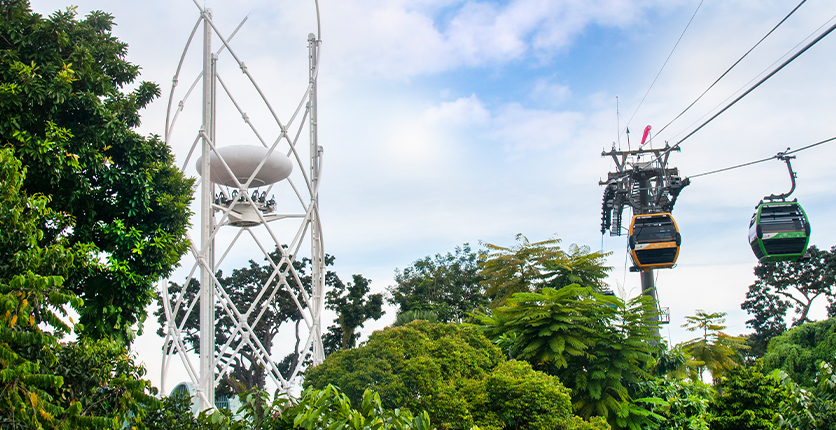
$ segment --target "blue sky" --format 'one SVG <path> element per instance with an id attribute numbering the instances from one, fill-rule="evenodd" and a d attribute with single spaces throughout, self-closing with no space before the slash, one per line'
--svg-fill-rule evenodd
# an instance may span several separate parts
<path id="1" fill-rule="evenodd" d="M 337 257 L 336 270 L 345 279 L 358 272 L 372 279 L 375 292 L 390 286 L 395 271 L 426 255 L 451 251 L 461 243 L 511 245 L 517 232 L 537 241 L 556 236 L 567 246 L 573 243 L 611 251 L 611 286 L 635 294 L 639 285 L 638 275 L 625 272 L 626 240 L 599 234 L 602 189 L 597 184 L 613 166 L 599 154 L 618 140 L 617 128 L 630 119 L 698 4 L 697 0 L 596 1 L 322 0 L 322 67 L 319 84 L 320 142 L 326 151 L 321 202 L 327 252 Z M 678 326 L 697 309 L 728 312 L 729 333 L 746 333 L 746 314 L 740 310 L 756 261 L 745 240 L 750 215 L 762 196 L 790 189 L 785 166 L 777 161 L 697 179 L 681 195 L 674 212 L 682 232 L 683 246 L 677 268 L 658 272 L 660 304 L 671 308 L 672 322 L 665 331 L 675 344 L 691 337 Z M 670 161 L 685 176 L 771 156 L 789 146 L 796 148 L 836 135 L 835 36 L 831 35 L 683 144 Z M 705 1 L 630 125 L 634 146 L 646 124 L 660 130 L 796 5 L 797 1 Z M 283 115 L 294 108 L 306 82 L 306 34 L 316 31 L 312 2 L 246 0 L 237 2 L 206 1 L 222 31 L 230 32 L 247 13 L 250 18 L 232 44 Z M 179 56 L 199 12 L 192 1 L 137 1 L 79 0 L 79 13 L 99 8 L 115 15 L 117 36 L 129 44 L 129 60 L 142 66 L 142 78 L 160 83 L 164 96 L 144 113 L 141 132 L 162 134 L 168 93 Z M 687 114 L 654 139 L 654 146 L 683 137 L 697 122 L 836 14 L 833 2 L 809 1 Z M 833 166 L 836 142 L 800 153 L 793 164 L 798 173 L 797 197 L 812 218 L 812 243 L 826 249 L 836 244 Z M 159 357 L 151 321 L 137 351 L 156 379 Z M 32 0 L 34 10 L 45 13 L 66 6 L 57 0 Z M 393 309 L 381 321 L 365 325 L 364 334 L 393 321 Z M 185 68 L 183 81 L 190 81 L 200 65 L 194 61 Z M 182 158 L 185 148 L 175 145 L 174 152 Z M 616 96 L 619 100 L 620 120 L 616 116 Z"/>

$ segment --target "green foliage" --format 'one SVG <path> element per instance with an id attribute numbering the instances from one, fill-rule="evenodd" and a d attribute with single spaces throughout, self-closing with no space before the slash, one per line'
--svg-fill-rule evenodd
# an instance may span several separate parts
<path id="1" fill-rule="evenodd" d="M 133 421 L 135 417 L 142 417 L 146 406 L 154 404 L 158 401 L 148 394 L 156 391 L 147 380 L 140 379 L 147 373 L 142 366 L 135 364 L 134 360 L 122 344 L 110 339 L 101 339 L 95 340 L 82 338 L 76 342 L 61 343 L 56 350 L 57 363 L 49 369 L 49 374 L 63 378 L 64 384 L 55 391 L 54 398 L 71 399 L 80 405 L 83 414 L 94 416 L 102 416 L 117 417 L 117 422 L 122 423 Z"/>
<path id="2" fill-rule="evenodd" d="M 520 233 L 515 237 L 517 242 L 513 247 L 503 247 L 491 244 L 484 244 L 489 252 L 480 263 L 479 275 L 486 279 L 481 283 L 487 287 L 486 293 L 491 299 L 490 307 L 495 308 L 504 305 L 505 301 L 515 293 L 530 292 L 540 292 L 545 287 L 559 288 L 572 284 L 579 284 L 599 291 L 604 285 L 603 281 L 611 268 L 604 265 L 606 256 L 610 253 L 591 252 L 589 247 L 571 246 L 568 253 L 559 247 L 560 239 L 555 238 L 539 242 L 531 242 Z"/>
<path id="3" fill-rule="evenodd" d="M 336 341 L 339 334 L 339 342 L 338 347 L 343 350 L 353 348 L 359 336 L 355 329 L 361 328 L 368 319 L 378 320 L 385 313 L 382 309 L 383 301 L 383 295 L 379 293 L 368 295 L 370 291 L 369 283 L 372 281 L 356 273 L 353 277 L 354 282 L 346 285 L 336 277 L 333 287 L 326 292 L 326 308 L 337 312 L 336 326 L 329 327 L 329 331 L 336 334 L 332 336 Z M 336 345 L 332 345 L 331 349 L 326 346 L 326 350 L 334 350 Z"/>
<path id="4" fill-rule="evenodd" d="M 745 348 L 745 338 L 732 336 L 722 332 L 725 328 L 725 313 L 708 313 L 698 309 L 695 316 L 686 316 L 687 322 L 681 326 L 690 332 L 701 331 L 702 336 L 683 343 L 682 347 L 700 369 L 698 375 L 701 381 L 703 377 L 703 371 L 707 369 L 711 374 L 714 381 L 718 380 L 725 371 L 738 365 L 739 351 Z"/>
<path id="5" fill-rule="evenodd" d="M 780 370 L 774 371 L 781 380 L 782 384 L 789 392 L 789 398 L 784 400 L 780 409 L 781 418 L 780 423 L 782 428 L 787 428 L 795 430 L 812 430 L 836 428 L 836 376 L 831 365 L 826 362 L 821 362 L 817 373 L 815 386 L 809 389 L 805 389 L 794 383 L 787 373 Z"/>
<path id="6" fill-rule="evenodd" d="M 657 310 L 648 297 L 641 296 L 626 303 L 616 297 L 597 294 L 589 287 L 570 285 L 560 289 L 544 288 L 542 293 L 518 293 L 508 300 L 508 305 L 495 309 L 491 315 L 477 315 L 487 336 L 505 345 L 511 357 L 528 361 L 537 368 L 556 376 L 571 390 L 573 407 L 581 417 L 602 416 L 615 428 L 652 428 L 661 417 L 641 405 L 659 403 L 659 398 L 634 398 L 631 394 L 632 387 L 650 377 L 648 370 L 653 362 L 654 343 L 658 342 L 657 330 L 658 322 L 651 316 Z"/>
<path id="7" fill-rule="evenodd" d="M 410 310 L 403 312 L 399 312 L 396 317 L 396 319 L 392 326 L 397 327 L 405 325 L 413 321 L 422 320 L 428 321 L 430 323 L 438 323 L 438 316 L 433 310 Z"/>
<path id="8" fill-rule="evenodd" d="M 192 412 L 192 400 L 190 395 L 186 392 L 178 392 L 170 396 L 163 397 L 159 403 L 150 407 L 138 428 L 145 430 L 196 430 L 201 429 L 201 425 Z"/>
<path id="9" fill-rule="evenodd" d="M 698 379 L 696 368 L 702 366 L 702 362 L 694 361 L 689 353 L 685 350 L 684 344 L 677 344 L 672 348 L 668 348 L 667 342 L 660 342 L 655 353 L 656 361 L 651 373 L 655 377 L 662 377 L 671 378 L 675 380 L 681 380 L 690 377 L 695 380 Z"/>
<path id="10" fill-rule="evenodd" d="M 820 364 L 825 362 L 832 366 L 836 366 L 836 358 L 833 353 L 836 349 L 836 318 L 832 318 L 825 321 L 803 324 L 771 340 L 767 352 L 763 358 L 764 368 L 767 372 L 778 368 L 785 372 L 797 384 L 805 388 L 811 388 L 815 386 L 816 376 L 820 369 Z"/>
<path id="11" fill-rule="evenodd" d="M 667 404 L 652 406 L 653 411 L 664 417 L 664 428 L 672 430 L 709 430 L 708 423 L 710 416 L 708 409 L 710 400 L 716 393 L 712 386 L 699 381 L 695 381 L 687 379 L 657 378 L 651 378 L 642 384 L 642 391 L 645 396 L 663 399 Z"/>
<path id="12" fill-rule="evenodd" d="M 271 402 L 267 393 L 261 390 L 249 391 L 239 396 L 243 404 L 234 417 L 229 411 L 206 410 L 196 417 L 191 413 L 191 399 L 182 393 L 162 399 L 162 407 L 152 407 L 148 414 L 136 427 L 140 430 L 317 430 L 323 429 L 344 430 L 429 430 L 433 428 L 425 411 L 414 416 L 407 410 L 383 408 L 378 394 L 368 390 L 364 392 L 360 404 L 357 408 L 352 407 L 350 400 L 336 387 L 329 385 L 321 390 L 307 389 L 297 401 L 281 395 Z"/>
<path id="13" fill-rule="evenodd" d="M 592 417 L 587 421 L 585 421 L 581 418 L 577 416 L 572 416 L 568 422 L 564 425 L 566 430 L 609 430 L 612 428 L 603 417 Z"/>
<path id="14" fill-rule="evenodd" d="M 401 327 L 391 328 L 373 333 L 365 344 L 355 349 L 333 353 L 320 365 L 307 371 L 305 384 L 309 388 L 323 388 L 332 383 L 342 388 L 355 407 L 360 407 L 366 388 L 379 393 L 384 408 L 400 407 L 413 411 L 425 410 L 435 426 L 440 429 L 470 429 L 475 426 L 483 430 L 510 428 L 527 429 L 554 428 L 605 429 L 597 422 L 588 423 L 572 416 L 569 394 L 557 378 L 534 370 L 527 363 L 514 361 L 505 362 L 502 353 L 474 327 L 462 327 L 450 324 L 432 324 L 426 321 L 415 321 Z"/>
<path id="15" fill-rule="evenodd" d="M 789 393 L 783 388 L 777 377 L 763 375 L 761 361 L 757 361 L 751 366 L 736 366 L 729 369 L 715 384 L 719 395 L 713 398 L 709 406 L 709 429 L 714 430 L 731 430 L 778 429 L 778 413 L 781 403 L 789 399 Z"/>
<path id="16" fill-rule="evenodd" d="M 474 422 L 466 401 L 459 392 L 457 381 L 466 379 L 483 380 L 503 359 L 501 352 L 474 328 L 415 321 L 403 327 L 391 328 L 373 333 L 365 344 L 355 349 L 339 351 L 331 355 L 320 365 L 306 371 L 305 387 L 323 389 L 329 384 L 338 385 L 358 408 L 364 392 L 368 388 L 380 394 L 383 406 L 389 408 L 402 407 L 413 411 L 426 410 L 433 422 L 441 428 L 469 428 Z"/>
<path id="17" fill-rule="evenodd" d="M 298 404 L 282 412 L 280 419 L 293 425 L 285 428 L 299 428 L 307 430 L 331 429 L 338 430 L 431 430 L 429 415 L 425 412 L 413 416 L 409 411 L 396 408 L 392 409 L 383 408 L 380 395 L 367 389 L 363 394 L 358 409 L 352 408 L 350 399 L 331 384 L 320 390 L 305 390 Z M 287 420 L 292 417 L 292 421 Z"/>
<path id="18" fill-rule="evenodd" d="M 98 10 L 77 21 L 74 7 L 47 17 L 32 13 L 26 0 L 0 1 L 0 80 L 0 146 L 11 146 L 29 172 L 21 187 L 29 196 L 48 195 L 47 205 L 57 216 L 48 223 L 41 223 L 38 243 L 44 246 L 65 241 L 68 246 L 85 245 L 96 251 L 98 258 L 80 259 L 64 269 L 65 286 L 85 300 L 79 312 L 86 336 L 115 338 L 126 344 L 134 337 L 133 328 L 145 319 L 145 309 L 154 296 L 154 281 L 169 275 L 188 245 L 184 236 L 188 225 L 191 184 L 175 167 L 168 147 L 156 137 L 143 138 L 132 130 L 140 124 L 138 111 L 160 94 L 157 85 L 141 81 L 130 94 L 122 91 L 135 83 L 140 68 L 126 61 L 127 45 L 111 35 L 112 16 Z"/>
<path id="19" fill-rule="evenodd" d="M 387 287 L 389 296 L 387 300 L 390 304 L 398 306 L 398 313 L 425 311 L 432 311 L 440 322 L 462 322 L 470 311 L 487 307 L 488 300 L 480 283 L 483 279 L 478 273 L 477 253 L 471 251 L 469 244 L 465 243 L 460 247 L 456 247 L 454 253 L 437 254 L 433 257 L 428 256 L 416 261 L 402 271 L 395 269 L 395 285 Z"/>
<path id="20" fill-rule="evenodd" d="M 0 239 L 0 335 L 0 424 L 5 428 L 36 429 L 113 428 L 129 424 L 134 418 L 143 416 L 144 406 L 156 403 L 149 395 L 151 383 L 140 379 L 145 371 L 134 364 L 123 345 L 107 339 L 60 343 L 60 338 L 74 331 L 63 319 L 69 319 L 67 308 L 82 309 L 85 302 L 65 288 L 63 276 L 54 275 L 66 273 L 76 264 L 89 258 L 89 248 L 77 245 L 72 248 L 65 239 L 48 242 L 47 246 L 39 245 L 44 233 L 38 227 L 61 219 L 48 206 L 48 198 L 38 195 L 30 197 L 20 189 L 26 174 L 10 149 L 0 149 L 0 219 L 4 223 Z"/>
<path id="21" fill-rule="evenodd" d="M 513 360 L 500 364 L 485 379 L 464 381 L 463 394 L 469 401 L 474 420 L 482 430 L 497 429 L 528 429 L 532 430 L 560 428 L 572 418 L 569 392 L 555 377 L 533 370 L 527 362 Z"/>
<path id="22" fill-rule="evenodd" d="M 807 251 L 811 258 L 797 261 L 759 263 L 755 268 L 756 282 L 748 288 L 747 300 L 741 304 L 741 308 L 747 311 L 753 318 L 747 321 L 747 325 L 756 331 L 748 341 L 752 348 L 751 355 L 756 358 L 763 356 L 771 339 L 787 330 L 785 319 L 788 310 L 793 307 L 797 316 L 791 326 L 796 327 L 809 321 L 808 316 L 810 308 L 816 299 L 823 296 L 827 298 L 830 304 L 828 308 L 829 316 L 836 316 L 836 260 L 836 245 L 829 251 L 810 246 Z"/>

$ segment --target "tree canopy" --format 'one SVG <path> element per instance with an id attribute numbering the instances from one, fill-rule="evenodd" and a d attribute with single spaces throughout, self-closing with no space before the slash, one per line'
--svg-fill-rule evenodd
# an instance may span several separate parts
<path id="1" fill-rule="evenodd" d="M 737 365 L 740 358 L 739 351 L 745 348 L 745 338 L 728 335 L 721 330 L 726 330 L 725 321 L 725 313 L 719 312 L 709 313 L 698 309 L 695 316 L 686 316 L 687 322 L 681 326 L 692 332 L 702 332 L 701 336 L 683 343 L 682 347 L 700 368 L 699 377 L 701 381 L 703 377 L 703 370 L 708 370 L 711 374 L 712 380 L 717 381 L 725 371 Z"/>
<path id="2" fill-rule="evenodd" d="M 555 238 L 537 242 L 530 242 L 527 237 L 517 234 L 515 246 L 505 247 L 492 244 L 484 244 L 488 251 L 480 263 L 479 275 L 484 278 L 483 284 L 486 288 L 486 294 L 491 298 L 491 308 L 502 306 L 514 293 L 529 292 L 539 292 L 546 288 L 560 288 L 574 283 L 600 291 L 605 285 L 603 281 L 612 267 L 605 266 L 605 258 L 609 253 L 591 251 L 587 246 L 570 245 L 568 253 L 559 247 L 560 239 Z"/>
<path id="3" fill-rule="evenodd" d="M 362 327 L 368 319 L 378 320 L 385 313 L 382 309 L 383 297 L 382 293 L 369 294 L 371 281 L 359 274 L 354 274 L 353 281 L 346 285 L 337 277 L 330 290 L 326 292 L 326 308 L 333 310 L 337 313 L 336 324 L 329 327 L 329 332 L 324 337 L 326 355 L 338 349 L 349 349 L 354 347 L 361 334 L 355 330 Z"/>
<path id="4" fill-rule="evenodd" d="M 836 317 L 828 320 L 800 325 L 772 339 L 763 358 L 764 370 L 769 371 L 780 369 L 789 375 L 794 382 L 803 387 L 810 388 L 816 386 L 816 378 L 821 363 L 825 362 L 832 366 L 836 366 Z"/>
<path id="5" fill-rule="evenodd" d="M 112 36 L 113 16 L 98 10 L 79 21 L 73 7 L 46 17 L 32 12 L 26 0 L 0 1 L 0 78 L 0 145 L 12 147 L 28 171 L 21 188 L 27 194 L 49 196 L 47 206 L 60 216 L 41 226 L 40 244 L 48 244 L 65 240 L 70 245 L 89 244 L 97 256 L 68 268 L 64 285 L 85 300 L 79 312 L 86 336 L 107 337 L 130 343 L 136 325 L 145 319 L 145 309 L 154 296 L 154 283 L 169 274 L 187 248 L 185 235 L 188 224 L 192 182 L 173 166 L 171 150 L 156 136 L 142 137 L 133 130 L 140 124 L 139 111 L 160 94 L 157 84 L 136 81 L 140 67 L 126 61 L 127 45 Z M 124 92 L 132 84 L 136 89 Z"/>
<path id="6" fill-rule="evenodd" d="M 48 198 L 42 195 L 29 196 L 21 189 L 26 171 L 10 149 L 0 149 L 0 245 L 0 428 L 117 428 L 142 417 L 144 406 L 155 402 L 150 396 L 150 383 L 141 379 L 145 370 L 135 365 L 123 346 L 109 339 L 93 340 L 84 338 L 76 342 L 60 342 L 61 338 L 82 328 L 80 324 L 73 323 L 67 311 L 83 309 L 84 302 L 65 287 L 63 275 L 89 258 L 89 247 L 70 244 L 66 238 L 60 238 L 45 245 L 39 244 L 44 234 L 38 227 L 61 218 L 48 205 Z"/>
<path id="7" fill-rule="evenodd" d="M 768 430 L 781 428 L 776 415 L 783 401 L 789 400 L 789 393 L 781 387 L 780 381 L 776 378 L 764 375 L 761 361 L 757 361 L 751 366 L 739 366 L 731 368 L 716 384 L 719 394 L 713 398 L 709 406 L 709 411 L 712 415 L 709 419 L 709 428 L 713 430 Z"/>
<path id="8" fill-rule="evenodd" d="M 816 299 L 823 296 L 829 301 L 828 313 L 830 317 L 836 316 L 836 245 L 829 252 L 810 245 L 808 249 L 809 259 L 794 261 L 759 263 L 754 270 L 757 279 L 749 288 L 746 301 L 741 304 L 741 308 L 747 311 L 752 317 L 746 324 L 756 331 L 749 338 L 748 344 L 752 347 L 751 356 L 762 357 L 765 352 L 770 339 L 787 330 L 786 317 L 789 309 L 794 309 L 796 314 L 791 326 L 795 327 L 809 321 L 809 310 Z"/>
<path id="9" fill-rule="evenodd" d="M 306 372 L 305 387 L 322 388 L 329 384 L 338 385 L 356 406 L 360 403 L 363 393 L 368 387 L 380 394 L 384 407 L 403 407 L 412 411 L 427 410 L 433 423 L 444 428 L 442 423 L 464 422 L 472 425 L 473 419 L 466 401 L 461 394 L 457 382 L 462 379 L 484 379 L 503 359 L 501 352 L 474 328 L 461 328 L 454 325 L 432 324 L 422 321 L 416 321 L 405 326 L 378 331 L 372 334 L 364 345 L 358 348 L 336 352 L 327 357 L 323 363 Z"/>
<path id="10" fill-rule="evenodd" d="M 398 306 L 398 313 L 425 311 L 433 312 L 439 322 L 459 322 L 464 320 L 469 312 L 487 306 L 488 300 L 484 293 L 484 288 L 481 284 L 483 278 L 478 273 L 478 255 L 467 243 L 455 248 L 454 253 L 443 254 L 439 253 L 434 256 L 427 256 L 414 262 L 402 271 L 396 269 L 394 277 L 396 284 L 386 288 L 390 296 L 386 299 L 390 304 Z"/>
<path id="11" fill-rule="evenodd" d="M 619 298 L 595 293 L 591 288 L 574 284 L 558 289 L 544 288 L 541 293 L 517 293 L 507 300 L 507 305 L 494 309 L 491 314 L 478 316 L 485 334 L 503 347 L 511 357 L 528 361 L 538 369 L 555 376 L 572 391 L 572 401 L 575 411 L 584 418 L 602 416 L 615 428 L 653 428 L 662 417 L 643 407 L 640 402 L 662 402 L 658 399 L 642 399 L 635 396 L 639 383 L 651 377 L 649 371 L 654 361 L 652 354 L 656 349 L 658 322 L 650 316 L 658 310 L 650 298 L 641 296 L 626 303 Z"/>
<path id="12" fill-rule="evenodd" d="M 322 388 L 331 383 L 341 387 L 355 407 L 362 403 L 363 392 L 368 388 L 379 393 L 384 408 L 402 407 L 414 411 L 426 410 L 434 426 L 440 429 L 470 429 L 474 424 L 486 430 L 509 428 L 528 429 L 555 428 L 593 428 L 591 424 L 572 416 L 568 392 L 556 378 L 533 370 L 529 364 L 515 361 L 506 362 L 501 351 L 480 333 L 478 329 L 450 324 L 432 324 L 425 321 L 415 321 L 402 327 L 390 328 L 373 333 L 367 342 L 355 349 L 339 351 L 329 356 L 322 364 L 307 371 L 305 385 L 310 388 Z"/>

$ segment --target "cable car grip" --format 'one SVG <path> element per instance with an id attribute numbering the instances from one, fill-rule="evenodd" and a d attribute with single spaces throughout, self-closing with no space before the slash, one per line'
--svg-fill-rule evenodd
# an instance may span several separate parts
<path id="1" fill-rule="evenodd" d="M 792 188 L 789 192 L 777 195 L 773 194 L 769 196 L 764 197 L 764 199 L 772 201 L 780 199 L 780 200 L 784 200 L 791 195 L 794 191 L 796 187 L 796 174 L 792 169 L 790 160 L 795 158 L 795 156 L 786 155 L 786 152 L 780 152 L 774 157 L 777 159 L 783 161 L 787 164 L 788 171 L 790 176 Z M 791 150 L 787 147 L 787 151 Z"/>

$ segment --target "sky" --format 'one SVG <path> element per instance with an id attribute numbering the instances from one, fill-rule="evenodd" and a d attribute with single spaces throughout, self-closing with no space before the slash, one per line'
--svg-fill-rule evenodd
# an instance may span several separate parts
<path id="1" fill-rule="evenodd" d="M 450 252 L 463 243 L 511 246 L 518 232 L 535 241 L 558 237 L 565 248 L 574 243 L 609 252 L 610 287 L 632 297 L 641 289 L 638 274 L 628 272 L 626 238 L 599 234 L 602 190 L 598 184 L 615 166 L 601 151 L 628 147 L 624 127 L 629 125 L 634 148 L 645 125 L 652 125 L 654 148 L 678 141 L 800 44 L 834 23 L 836 3 L 810 0 L 686 113 L 656 135 L 795 6 L 797 1 L 599 0 L 321 0 L 321 66 L 318 83 L 319 141 L 324 150 L 320 203 L 326 252 L 336 257 L 335 271 L 345 280 L 357 272 L 372 280 L 372 292 L 385 292 L 396 272 L 424 256 Z M 671 323 L 661 331 L 674 344 L 694 337 L 679 326 L 697 310 L 726 313 L 729 334 L 747 334 L 747 315 L 741 308 L 757 262 L 747 243 L 748 221 L 761 197 L 790 189 L 785 164 L 774 161 L 694 179 L 679 197 L 674 212 L 683 240 L 676 268 L 656 271 L 660 306 L 671 308 Z M 836 136 L 836 35 L 830 35 L 683 143 L 669 161 L 685 177 L 768 157 Z M 318 32 L 314 2 L 250 0 L 231 2 L 213 0 L 200 3 L 211 9 L 219 30 L 229 35 L 246 16 L 247 20 L 231 44 L 281 117 L 290 118 L 307 85 L 307 35 Z M 114 35 L 129 45 L 128 60 L 141 66 L 141 79 L 159 83 L 163 96 L 143 112 L 140 133 L 164 135 L 168 97 L 180 56 L 200 12 L 192 0 L 132 1 L 78 0 L 79 15 L 101 9 L 115 16 Z M 828 249 L 836 244 L 833 166 L 836 142 L 800 152 L 793 162 L 799 184 L 793 196 L 804 206 L 812 225 L 811 244 Z M 159 383 L 160 344 L 154 319 L 150 317 L 134 349 L 155 384 Z M 218 66 L 242 104 L 259 103 L 228 54 L 221 54 Z M 219 136 L 231 144 L 246 139 L 238 113 L 226 102 Z M 179 91 L 200 73 L 199 46 L 193 46 L 181 71 Z M 170 144 L 182 165 L 195 131 L 187 127 Z M 32 0 L 32 9 L 45 15 L 68 5 L 62 0 Z M 390 307 L 382 319 L 365 324 L 363 336 L 392 323 L 396 309 Z M 253 108 L 252 118 L 272 133 L 264 108 Z M 252 258 L 241 252 L 229 258 L 230 266 Z M 813 318 L 827 317 L 821 300 Z M 194 121 L 197 114 L 184 112 L 181 123 Z M 186 166 L 187 175 L 197 176 L 192 163 Z"/>

